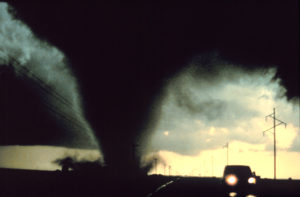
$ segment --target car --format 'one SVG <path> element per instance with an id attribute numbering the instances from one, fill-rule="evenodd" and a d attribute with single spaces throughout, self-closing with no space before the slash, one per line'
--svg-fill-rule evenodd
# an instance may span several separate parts
<path id="1" fill-rule="evenodd" d="M 251 172 L 251 170 L 249 166 L 241 165 L 228 165 L 226 166 L 225 167 L 222 182 L 225 187 L 226 190 L 230 192 L 230 191 L 235 192 L 249 192 L 253 191 L 257 181 L 257 178 L 254 172 Z"/>

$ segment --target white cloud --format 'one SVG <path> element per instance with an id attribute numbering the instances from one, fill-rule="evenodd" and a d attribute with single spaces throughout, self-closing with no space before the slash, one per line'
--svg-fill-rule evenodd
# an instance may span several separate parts
<path id="1" fill-rule="evenodd" d="M 273 108 L 276 108 L 276 118 L 277 118 L 287 123 L 287 128 L 281 125 L 276 128 L 278 150 L 287 152 L 291 157 L 294 153 L 288 152 L 291 149 L 300 151 L 299 146 L 295 145 L 297 139 L 299 143 L 299 105 L 295 102 L 288 102 L 284 95 L 285 90 L 280 84 L 280 80 L 274 80 L 276 70 L 272 68 L 268 69 L 262 69 L 249 72 L 237 66 L 227 65 L 217 60 L 214 65 L 210 65 L 214 71 L 212 75 L 200 66 L 200 71 L 193 65 L 179 74 L 166 85 L 165 97 L 162 103 L 160 119 L 152 139 L 152 146 L 154 151 L 164 151 L 171 152 L 189 157 L 195 157 L 201 152 L 207 150 L 218 149 L 228 142 L 238 141 L 242 143 L 247 143 L 250 147 L 245 149 L 245 145 L 239 144 L 243 147 L 239 151 L 251 154 L 259 153 L 262 158 L 266 155 L 270 155 L 270 160 L 273 147 L 273 136 L 270 132 L 263 136 L 263 131 L 273 126 L 272 120 L 265 121 L 265 117 L 273 112 Z M 161 133 L 167 130 L 171 131 L 173 135 L 166 138 L 161 138 Z M 270 176 L 269 171 L 266 175 Z"/>

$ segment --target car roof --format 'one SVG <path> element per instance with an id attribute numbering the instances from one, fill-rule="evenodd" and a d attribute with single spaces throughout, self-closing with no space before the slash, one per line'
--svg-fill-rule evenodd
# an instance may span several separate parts
<path id="1" fill-rule="evenodd" d="M 226 165 L 225 168 L 251 168 L 249 166 L 245 165 Z"/>
<path id="2" fill-rule="evenodd" d="M 224 175 L 228 174 L 232 174 L 243 175 L 243 176 L 247 175 L 247 176 L 251 175 L 251 170 L 249 166 L 243 165 L 227 165 L 224 170 Z"/>

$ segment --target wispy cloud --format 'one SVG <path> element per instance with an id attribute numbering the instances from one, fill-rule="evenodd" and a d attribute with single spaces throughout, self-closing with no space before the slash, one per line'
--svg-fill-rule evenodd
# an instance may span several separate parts
<path id="1" fill-rule="evenodd" d="M 238 65 L 232 65 L 215 57 L 208 65 L 200 66 L 193 63 L 185 70 L 169 81 L 165 89 L 165 96 L 161 106 L 161 118 L 158 122 L 157 128 L 152 139 L 152 149 L 156 151 L 171 151 L 180 154 L 194 156 L 206 150 L 211 150 L 220 148 L 228 142 L 237 141 L 253 145 L 252 150 L 258 147 L 265 147 L 255 151 L 272 151 L 273 143 L 273 135 L 269 132 L 264 137 L 262 131 L 274 126 L 271 119 L 265 121 L 265 116 L 271 114 L 276 107 L 277 112 L 277 117 L 287 123 L 286 128 L 282 125 L 277 128 L 277 149 L 283 151 L 299 151 L 299 125 L 299 102 L 289 102 L 284 95 L 285 90 L 280 84 L 280 79 L 275 78 L 276 68 L 268 68 L 252 70 L 251 71 L 244 69 Z M 163 134 L 168 130 L 168 135 Z M 243 150 L 244 153 L 250 150 Z"/>

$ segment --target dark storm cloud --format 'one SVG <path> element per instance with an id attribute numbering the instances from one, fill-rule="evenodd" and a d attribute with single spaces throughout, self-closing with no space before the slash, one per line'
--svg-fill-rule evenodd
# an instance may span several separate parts
<path id="1" fill-rule="evenodd" d="M 298 31 L 297 2 L 287 2 L 282 4 L 272 1 L 268 3 L 248 2 L 238 2 L 209 3 L 205 1 L 194 5 L 144 3 L 131 4 L 113 3 L 109 4 L 101 3 L 70 3 L 51 4 L 43 3 L 39 4 L 19 3 L 14 2 L 19 17 L 29 25 L 35 33 L 61 49 L 70 60 L 81 85 L 87 117 L 96 131 L 98 138 L 102 145 L 107 164 L 120 169 L 136 169 L 139 164 L 140 155 L 136 155 L 136 148 L 143 146 L 140 141 L 145 142 L 152 129 L 149 129 L 149 118 L 155 123 L 155 118 L 151 118 L 151 114 L 158 108 L 154 103 L 161 103 L 156 99 L 161 98 L 161 93 L 165 82 L 182 70 L 190 59 L 200 54 L 215 50 L 219 51 L 221 56 L 237 64 L 241 64 L 250 69 L 256 68 L 265 65 L 278 65 L 278 76 L 282 78 L 282 82 L 287 88 L 288 97 L 298 96 L 299 92 L 295 83 L 298 79 L 298 48 Z M 213 109 L 227 106 L 215 99 L 211 103 Z M 183 103 L 183 106 L 193 107 L 193 103 Z M 213 118 L 215 114 L 210 114 L 207 118 Z M 206 100 L 204 105 L 212 101 Z M 121 159 L 124 163 L 120 164 Z"/>
<path id="2" fill-rule="evenodd" d="M 239 121 L 259 115 L 259 113 L 253 109 L 249 109 L 243 100 L 238 101 L 229 100 L 227 97 L 232 95 L 216 95 L 227 85 L 234 84 L 238 84 L 242 86 L 251 84 L 256 85 L 267 83 L 270 78 L 270 73 L 272 76 L 272 69 L 268 69 L 246 70 L 240 65 L 233 66 L 220 59 L 217 54 L 214 53 L 209 55 L 210 61 L 201 62 L 198 60 L 191 63 L 189 68 L 185 69 L 182 73 L 175 77 L 166 87 L 166 99 L 168 98 L 174 101 L 179 108 L 181 108 L 193 118 L 198 117 L 199 119 L 203 119 L 207 122 L 216 126 L 234 127 Z M 170 117 L 177 116 L 171 112 L 169 114 Z M 239 90 L 237 89 L 235 94 L 240 94 Z M 232 86 L 233 89 L 238 87 Z M 238 98 L 241 95 L 237 95 Z"/>
<path id="3" fill-rule="evenodd" d="M 198 98 L 193 98 L 193 92 L 187 88 L 178 88 L 175 94 L 176 94 L 176 102 L 178 106 L 186 109 L 186 110 L 194 115 L 197 114 L 204 114 L 209 120 L 216 118 L 220 115 L 219 111 L 225 111 L 221 109 L 223 109 L 226 107 L 226 103 L 223 101 L 216 99 L 212 98 L 208 100 L 204 101 L 200 103 L 195 100 Z"/>
<path id="4" fill-rule="evenodd" d="M 252 116 L 254 112 L 250 114 L 245 114 L 244 112 L 246 111 L 246 107 L 238 104 L 237 105 L 233 105 L 230 101 L 222 100 L 223 99 L 208 98 L 201 101 L 197 100 L 197 98 L 190 98 L 193 97 L 193 93 L 188 93 L 189 96 L 181 94 L 180 90 L 177 89 L 176 93 L 176 104 L 180 107 L 184 109 L 193 116 L 200 117 L 198 118 L 203 118 L 207 121 L 210 122 L 214 122 L 221 119 L 222 120 L 227 118 L 230 119 L 237 121 L 240 119 L 244 119 L 246 115 L 247 116 Z M 218 126 L 230 126 L 225 124 L 228 124 L 226 123 L 222 124 Z M 232 126 L 236 125 L 235 124 L 235 122 L 229 124 Z M 235 106 L 235 108 L 232 107 Z M 179 94 L 177 93 L 180 92 Z M 230 108 L 230 113 L 229 111 Z"/>

